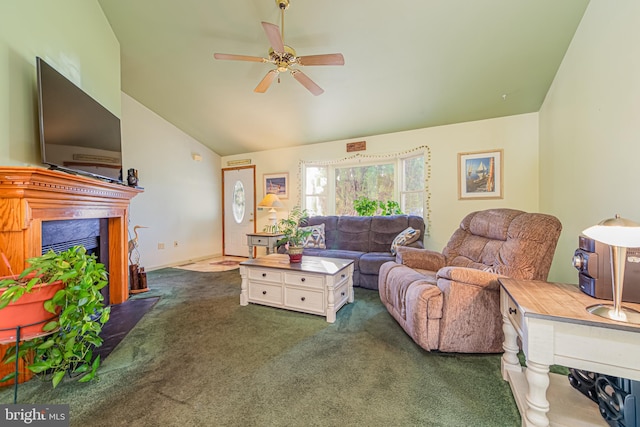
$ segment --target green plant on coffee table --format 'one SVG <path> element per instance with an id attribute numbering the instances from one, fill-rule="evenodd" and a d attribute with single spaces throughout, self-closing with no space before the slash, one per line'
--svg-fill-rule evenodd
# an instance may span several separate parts
<path id="1" fill-rule="evenodd" d="M 60 316 L 44 325 L 43 330 L 56 332 L 21 343 L 18 357 L 23 357 L 33 351 L 33 362 L 27 368 L 33 372 L 50 378 L 54 389 L 67 373 L 71 376 L 80 376 L 78 382 L 86 382 L 95 378 L 100 362 L 100 356 L 93 358 L 93 349 L 103 344 L 99 335 L 110 314 L 110 307 L 105 307 L 100 290 L 107 285 L 107 272 L 104 265 L 97 262 L 96 256 L 88 254 L 86 249 L 80 245 L 58 253 L 51 251 L 41 256 L 28 259 L 29 267 L 15 279 L 5 279 L 0 282 L 0 288 L 7 288 L 0 298 L 0 309 L 29 292 L 36 282 L 49 283 L 59 280 L 64 283 L 64 287 L 56 293 L 52 299 L 45 301 L 44 306 L 47 311 L 54 314 L 59 310 Z M 8 363 L 15 362 L 16 354 L 15 344 L 7 350 L 3 362 Z M 31 273 L 36 273 L 36 278 L 25 282 L 23 278 Z M 13 378 L 16 372 L 3 377 L 0 382 Z"/>
<path id="2" fill-rule="evenodd" d="M 300 222 L 306 220 L 309 216 L 307 210 L 296 206 L 290 212 L 287 218 L 280 219 L 275 225 L 269 225 L 264 228 L 265 232 L 283 234 L 282 238 L 278 240 L 277 245 L 283 245 L 287 244 L 291 247 L 301 247 L 306 238 L 313 232 L 299 227 Z"/>

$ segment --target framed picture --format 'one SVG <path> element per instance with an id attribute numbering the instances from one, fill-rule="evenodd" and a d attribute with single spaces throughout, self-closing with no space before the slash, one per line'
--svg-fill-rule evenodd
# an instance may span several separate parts
<path id="1" fill-rule="evenodd" d="M 264 174 L 264 195 L 271 193 L 275 194 L 281 199 L 288 199 L 289 192 L 288 191 L 288 173 L 279 173 L 275 174 Z"/>
<path id="2" fill-rule="evenodd" d="M 464 153 L 458 153 L 458 199 L 503 199 L 503 149 L 488 151 Z"/>

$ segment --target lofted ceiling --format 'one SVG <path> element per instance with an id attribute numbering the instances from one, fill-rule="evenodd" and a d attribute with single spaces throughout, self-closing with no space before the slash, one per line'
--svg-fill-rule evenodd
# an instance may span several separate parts
<path id="1" fill-rule="evenodd" d="M 265 21 L 280 25 L 280 13 L 275 0 L 98 0 L 121 46 L 121 78 L 123 91 L 221 156 L 285 147 L 354 138 L 538 111 L 589 1 L 584 0 L 293 0 L 285 13 L 285 44 L 294 48 L 299 56 L 342 52 L 345 66 L 308 66 L 301 69 L 326 92 L 315 97 L 286 72 L 263 95 L 252 91 L 273 66 L 265 63 L 214 60 L 214 52 L 266 57 L 270 46 L 260 21 Z"/>

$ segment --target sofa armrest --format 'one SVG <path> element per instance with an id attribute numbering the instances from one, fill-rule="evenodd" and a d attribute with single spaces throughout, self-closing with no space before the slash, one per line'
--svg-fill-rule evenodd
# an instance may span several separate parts
<path id="1" fill-rule="evenodd" d="M 499 290 L 499 285 L 497 279 L 505 276 L 491 272 L 477 269 L 464 267 L 447 266 L 437 270 L 437 279 L 445 279 L 456 282 L 475 286 L 492 290 Z"/>
<path id="2" fill-rule="evenodd" d="M 445 266 L 445 257 L 440 253 L 432 250 L 403 246 L 397 247 L 396 259 L 396 263 L 405 265 L 411 268 L 433 271 L 437 271 Z"/>

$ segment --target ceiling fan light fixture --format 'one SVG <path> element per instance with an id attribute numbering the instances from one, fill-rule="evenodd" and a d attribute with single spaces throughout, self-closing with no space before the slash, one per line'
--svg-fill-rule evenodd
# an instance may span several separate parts
<path id="1" fill-rule="evenodd" d="M 254 90 L 255 92 L 264 93 L 270 86 L 277 76 L 280 82 L 279 73 L 289 71 L 295 79 L 314 95 L 320 95 L 325 91 L 307 76 L 299 70 L 291 68 L 292 66 L 331 65 L 344 65 L 344 59 L 341 53 L 313 55 L 298 57 L 296 51 L 292 48 L 284 44 L 284 12 L 289 6 L 289 0 L 274 0 L 281 11 L 281 27 L 268 22 L 262 22 L 263 28 L 271 46 L 268 52 L 268 58 L 263 58 L 252 56 L 214 53 L 214 58 L 224 60 L 235 60 L 255 62 L 269 62 L 277 67 L 272 70 L 265 76 Z"/>

